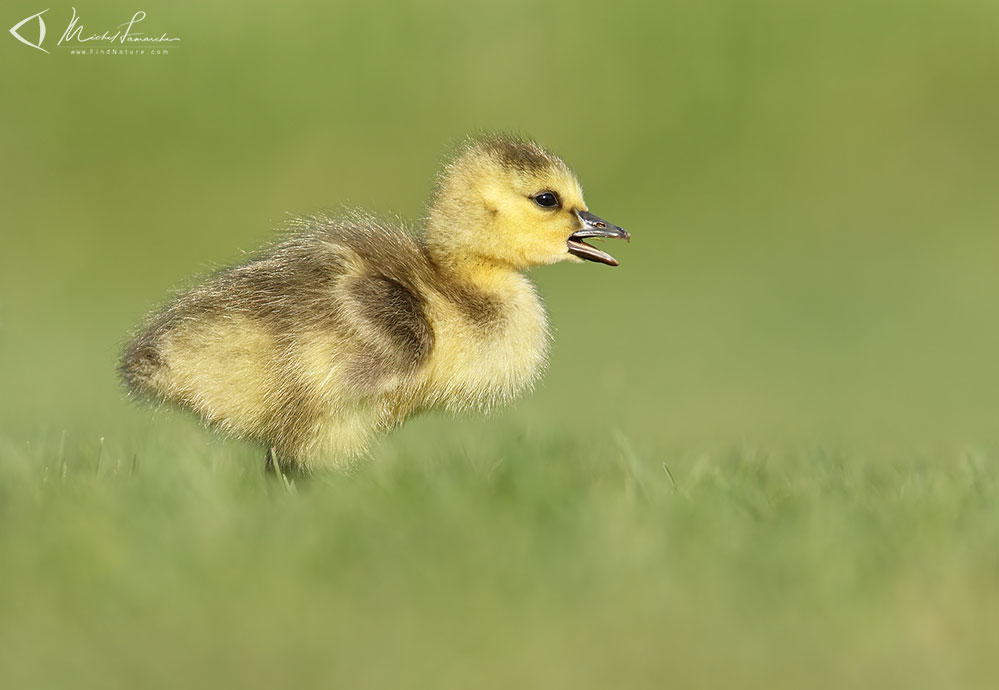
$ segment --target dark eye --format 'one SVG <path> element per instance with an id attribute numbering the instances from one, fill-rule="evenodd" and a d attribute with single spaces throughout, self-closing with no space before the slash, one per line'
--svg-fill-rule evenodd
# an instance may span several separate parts
<path id="1" fill-rule="evenodd" d="M 533 197 L 535 202 L 540 206 L 550 208 L 559 205 L 559 196 L 553 192 L 542 192 Z"/>

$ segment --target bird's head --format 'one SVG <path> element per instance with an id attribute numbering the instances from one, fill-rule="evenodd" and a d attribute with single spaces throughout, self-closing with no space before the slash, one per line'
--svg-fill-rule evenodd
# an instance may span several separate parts
<path id="1" fill-rule="evenodd" d="M 617 266 L 618 262 L 610 255 L 588 244 L 583 240 L 610 238 L 631 239 L 627 231 L 590 213 L 575 175 L 561 159 L 532 142 L 501 135 L 491 135 L 468 141 L 452 161 L 445 166 L 438 179 L 438 188 L 430 206 L 427 221 L 427 243 L 434 255 L 451 262 L 472 261 L 520 270 L 565 260 L 580 262 L 586 260 Z"/>

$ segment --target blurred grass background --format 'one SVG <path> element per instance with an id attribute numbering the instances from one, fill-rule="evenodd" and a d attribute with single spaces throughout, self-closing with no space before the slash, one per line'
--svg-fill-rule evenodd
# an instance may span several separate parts
<path id="1" fill-rule="evenodd" d="M 819 672 L 842 667 L 822 653 L 834 647 L 857 661 L 856 677 L 911 684 L 977 679 L 995 632 L 974 624 L 977 610 L 997 600 L 994 450 L 999 432 L 999 271 L 999 126 L 999 5 L 981 0 L 798 2 L 774 0 L 567 2 L 166 3 L 140 6 L 101 0 L 77 7 L 83 25 L 100 32 L 145 9 L 144 29 L 182 37 L 166 56 L 73 56 L 52 47 L 72 14 L 68 4 L 47 12 L 49 56 L 0 36 L 0 455 L 3 459 L 1 645 L 24 671 L 50 650 L 85 684 L 96 684 L 116 663 L 124 678 L 149 686 L 157 676 L 152 648 L 187 650 L 178 657 L 220 683 L 250 654 L 246 684 L 290 666 L 307 679 L 445 688 L 493 672 L 496 688 L 525 684 L 518 670 L 549 686 L 661 680 L 664 668 L 689 682 L 749 678 L 817 687 Z M 549 374 L 534 395 L 487 419 L 426 417 L 388 438 L 355 480 L 333 478 L 290 498 L 258 484 L 256 449 L 212 439 L 184 418 L 134 407 L 122 398 L 113 370 L 118 348 L 143 313 L 191 275 L 233 260 L 267 240 L 288 215 L 352 205 L 417 219 L 442 154 L 456 139 L 483 128 L 525 132 L 563 155 L 582 178 L 591 210 L 631 230 L 634 242 L 615 251 L 622 267 L 558 266 L 534 272 L 557 331 Z M 402 680 L 354 639 L 383 642 L 414 675 Z M 328 610 L 329 646 L 359 654 L 338 676 L 320 662 Z M 43 7 L 15 0 L 0 13 L 6 28 Z M 593 648 L 607 653 L 565 676 L 550 669 Z M 768 653 L 780 647 L 797 661 L 778 674 Z M 300 614 L 307 641 L 286 639 Z M 129 606 L 149 618 L 134 636 Z M 678 647 L 660 667 L 660 638 Z M 662 463 L 676 475 L 683 500 L 671 490 Z M 491 540 L 514 550 L 489 553 Z"/>
<path id="2" fill-rule="evenodd" d="M 467 132 L 490 128 L 526 132 L 558 151 L 577 168 L 594 209 L 634 231 L 635 245 L 619 250 L 624 268 L 562 266 L 536 272 L 559 334 L 550 377 L 523 412 L 593 410 L 626 430 L 655 428 L 703 439 L 860 434 L 946 441 L 993 434 L 999 392 L 996 249 L 999 96 L 993 87 L 999 59 L 994 39 L 999 13 L 989 2 L 804 3 L 748 2 L 595 5 L 513 3 L 470 10 L 432 2 L 216 6 L 177 4 L 152 9 L 146 23 L 183 38 L 167 57 L 46 56 L 9 39 L 3 43 L 2 203 L 5 210 L 2 279 L 3 414 L 15 429 L 45 421 L 59 427 L 135 418 L 109 373 L 120 342 L 144 311 L 191 275 L 257 247 L 287 215 L 350 204 L 418 218 L 443 149 Z M 128 3 L 99 3 L 78 11 L 95 29 L 130 15 Z M 49 13 L 50 41 L 60 32 L 57 7 Z M 12 18 L 33 7 L 15 2 Z"/>

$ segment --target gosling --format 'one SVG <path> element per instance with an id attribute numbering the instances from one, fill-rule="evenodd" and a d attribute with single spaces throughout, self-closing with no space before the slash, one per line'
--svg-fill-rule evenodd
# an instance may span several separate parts
<path id="1" fill-rule="evenodd" d="M 576 177 L 561 159 L 530 141 L 498 134 L 469 139 L 442 170 L 419 232 L 396 227 L 359 213 L 340 219 L 319 215 L 293 221 L 292 234 L 243 264 L 226 269 L 182 293 L 149 317 L 122 354 L 119 370 L 130 395 L 191 409 L 212 428 L 265 445 L 268 468 L 309 472 L 325 467 L 347 468 L 364 454 L 373 435 L 397 426 L 416 413 L 432 409 L 486 411 L 532 387 L 545 366 L 550 337 L 545 308 L 524 270 L 561 261 L 591 261 L 617 267 L 616 259 L 584 241 L 589 238 L 630 238 L 629 233 L 589 212 Z"/>

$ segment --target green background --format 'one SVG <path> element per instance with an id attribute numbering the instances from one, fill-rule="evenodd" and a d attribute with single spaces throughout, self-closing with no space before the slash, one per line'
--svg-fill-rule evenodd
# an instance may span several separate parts
<path id="1" fill-rule="evenodd" d="M 602 2 L 87 3 L 76 7 L 83 25 L 98 33 L 145 9 L 142 30 L 181 37 L 167 55 L 79 56 L 54 45 L 72 14 L 69 4 L 47 11 L 47 55 L 0 35 L 0 515 L 0 659 L 22 684 L 99 683 L 108 677 L 166 685 L 179 666 L 206 684 L 381 683 L 393 686 L 537 686 L 739 682 L 817 687 L 861 679 L 877 685 L 983 683 L 994 630 L 977 616 L 999 598 L 994 453 L 999 433 L 999 232 L 999 5 L 983 0 L 798 2 L 773 0 L 663 1 Z M 194 275 L 236 260 L 268 239 L 287 216 L 352 205 L 416 220 L 445 150 L 480 129 L 526 133 L 562 155 L 577 170 L 592 211 L 630 230 L 633 242 L 612 247 L 622 266 L 560 265 L 532 273 L 547 301 L 556 336 L 548 375 L 532 396 L 489 418 L 426 416 L 385 439 L 355 478 L 330 478 L 288 495 L 262 482 L 259 450 L 209 435 L 181 414 L 136 407 L 123 397 L 113 369 L 118 350 L 145 312 Z M 43 7 L 16 0 L 0 10 L 4 29 Z"/>

